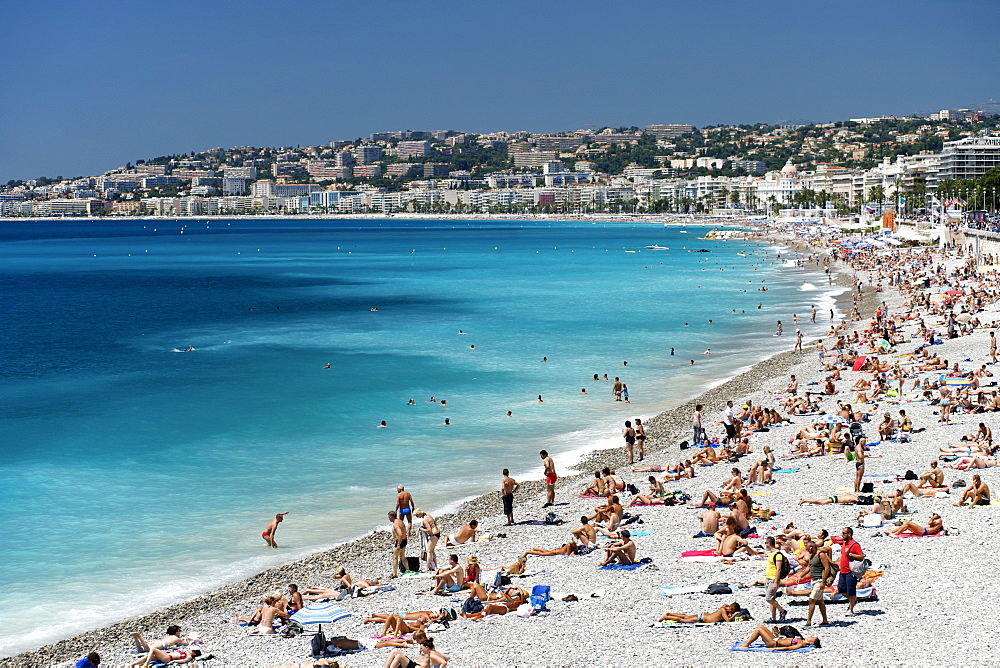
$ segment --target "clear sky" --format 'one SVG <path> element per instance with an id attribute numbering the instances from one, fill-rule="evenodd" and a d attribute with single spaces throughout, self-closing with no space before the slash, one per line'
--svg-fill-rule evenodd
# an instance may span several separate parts
<path id="1" fill-rule="evenodd" d="M 753 123 L 792 119 L 823 121 L 882 114 L 908 114 L 1000 98 L 1000 0 L 878 0 L 718 2 L 450 1 L 423 2 L 312 0 L 278 2 L 209 0 L 57 2 L 9 2 L 3 7 L 0 52 L 0 179 L 90 175 L 144 158 L 214 147 L 304 145 L 361 137 L 380 130 L 558 131 L 606 125 Z"/>

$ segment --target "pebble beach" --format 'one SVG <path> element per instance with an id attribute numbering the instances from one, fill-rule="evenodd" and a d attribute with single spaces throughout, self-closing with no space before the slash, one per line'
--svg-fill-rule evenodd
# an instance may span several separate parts
<path id="1" fill-rule="evenodd" d="M 901 539 L 886 535 L 893 526 L 857 528 L 857 505 L 798 505 L 799 498 L 822 498 L 850 491 L 855 469 L 841 454 L 782 461 L 796 430 L 810 423 L 810 416 L 789 416 L 792 423 L 751 434 L 751 453 L 738 462 L 696 468 L 696 477 L 665 484 L 698 500 L 706 489 L 717 492 L 734 465 L 745 473 L 769 445 L 781 466 L 797 471 L 774 474 L 774 483 L 748 488 L 755 502 L 778 513 L 769 520 L 756 522 L 755 548 L 790 523 L 813 536 L 822 528 L 835 535 L 849 525 L 877 572 L 877 600 L 858 602 L 856 616 L 846 616 L 846 603 L 829 603 L 830 625 L 808 630 L 823 641 L 808 657 L 778 653 L 743 654 L 728 651 L 769 616 L 762 585 L 765 562 L 758 557 L 717 563 L 680 563 L 681 552 L 714 548 L 713 538 L 697 538 L 699 509 L 683 506 L 629 506 L 630 494 L 621 502 L 642 521 L 631 524 L 639 556 L 653 561 L 633 571 L 597 570 L 602 551 L 580 556 L 528 557 L 529 575 L 513 580 L 526 590 L 537 584 L 552 587 L 547 611 L 528 617 L 509 614 L 475 621 L 459 618 L 431 637 L 456 666 L 573 665 L 762 665 L 994 663 L 1000 659 L 988 583 L 997 564 L 994 507 L 953 507 L 964 487 L 938 498 L 907 499 L 911 520 L 925 527 L 932 512 L 941 514 L 949 536 Z M 158 638 L 170 623 L 201 637 L 209 666 L 296 666 L 309 660 L 310 637 L 251 636 L 234 618 L 251 614 L 263 596 L 284 591 L 287 584 L 331 586 L 333 569 L 343 565 L 357 579 L 378 577 L 396 589 L 340 602 L 352 617 L 324 626 L 327 636 L 342 635 L 372 645 L 382 625 L 362 623 L 369 613 L 459 608 L 467 595 L 425 596 L 431 581 L 424 577 L 389 578 L 391 543 L 389 534 L 378 530 L 358 540 L 261 573 L 203 596 L 3 660 L 7 666 L 69 666 L 89 651 L 98 651 L 103 665 L 126 666 L 142 657 L 132 652 L 128 632 L 141 631 L 147 639 Z M 602 500 L 578 497 L 596 469 L 609 466 L 645 494 L 648 473 L 630 472 L 623 447 L 587 454 L 572 471 L 559 471 L 555 507 L 546 509 L 542 481 L 524 481 L 515 498 L 515 521 L 541 520 L 551 509 L 565 525 L 505 524 L 497 491 L 467 501 L 458 512 L 436 518 L 443 532 L 451 533 L 474 518 L 488 539 L 453 549 L 437 547 L 439 564 L 453 551 L 464 562 L 473 554 L 486 571 L 508 565 L 529 548 L 557 549 Z M 679 450 L 679 442 L 691 439 L 691 415 L 695 404 L 702 404 L 709 436 L 722 437 L 721 412 L 728 399 L 784 410 L 776 401 L 794 373 L 802 391 L 819 391 L 828 372 L 820 368 L 814 341 L 808 341 L 804 351 L 780 353 L 692 400 L 647 420 L 646 464 L 666 465 L 691 456 L 694 449 Z M 878 441 L 876 428 L 883 415 L 905 409 L 917 431 L 909 442 L 885 441 L 869 448 L 866 472 L 892 481 L 875 483 L 875 492 L 894 492 L 906 470 L 924 473 L 942 445 L 976 431 L 980 422 L 996 427 L 995 413 L 956 414 L 948 424 L 939 424 L 938 407 L 910 390 L 914 379 L 937 378 L 940 371 L 920 372 L 907 356 L 924 343 L 914 319 L 900 320 L 905 341 L 883 358 L 913 370 L 903 395 L 863 406 L 872 419 L 863 425 L 869 441 Z M 843 285 L 863 284 L 858 320 L 847 322 L 847 332 L 867 330 L 871 314 L 884 302 L 890 315 L 905 315 L 910 294 L 884 284 L 880 268 L 855 269 L 840 260 L 833 265 Z M 1000 319 L 1000 304 L 993 293 L 974 314 L 984 326 L 933 347 L 934 353 L 970 372 L 990 361 L 989 323 Z M 666 611 L 700 614 L 736 600 L 751 613 L 753 620 L 704 626 L 662 626 L 655 621 Z M 837 384 L 840 394 L 820 400 L 822 411 L 834 412 L 837 400 L 854 403 L 853 383 L 872 374 L 846 369 Z M 336 659 L 343 666 L 382 666 L 391 650 L 371 648 Z M 804 630 L 806 597 L 783 596 L 789 624 Z M 662 587 L 703 588 L 716 581 L 730 583 L 733 594 L 684 593 L 662 596 Z M 944 467 L 946 485 L 978 472 L 994 491 L 1000 479 L 992 469 L 960 471 Z M 924 291 L 936 294 L 961 285 L 979 288 L 981 277 L 961 281 L 942 278 Z M 953 253 L 934 257 L 950 271 L 963 266 L 966 259 Z M 924 314 L 926 327 L 943 330 L 942 315 Z M 845 293 L 841 311 L 851 311 L 851 293 Z M 795 337 L 786 330 L 790 349 Z"/>

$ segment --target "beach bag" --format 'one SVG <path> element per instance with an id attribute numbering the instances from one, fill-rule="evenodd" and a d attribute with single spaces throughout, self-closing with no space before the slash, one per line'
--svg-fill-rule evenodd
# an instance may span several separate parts
<path id="1" fill-rule="evenodd" d="M 856 500 L 855 505 L 873 505 L 875 501 L 873 495 L 858 495 Z"/>
<path id="2" fill-rule="evenodd" d="M 783 579 L 791 572 L 791 566 L 788 557 L 783 552 L 779 552 L 780 559 L 780 563 L 777 562 L 778 557 L 775 558 L 777 568 L 777 572 L 775 580 L 780 582 Z"/>
<path id="3" fill-rule="evenodd" d="M 482 611 L 484 608 L 483 604 L 477 596 L 471 596 L 465 600 L 462 605 L 462 614 L 474 614 Z"/>
<path id="4" fill-rule="evenodd" d="M 409 556 L 411 557 L 406 557 L 407 570 L 415 572 L 420 572 L 420 558 L 413 556 Z"/>
<path id="5" fill-rule="evenodd" d="M 872 494 L 874 491 L 874 484 L 870 482 L 862 483 L 861 493 L 866 494 Z"/>
<path id="6" fill-rule="evenodd" d="M 962 479 L 957 479 L 959 480 L 955 480 L 952 484 L 953 487 L 965 487 L 967 483 Z"/>
<path id="7" fill-rule="evenodd" d="M 635 495 L 639 493 L 639 490 L 637 486 L 631 483 L 630 483 L 625 486 L 627 490 L 630 494 Z"/>
<path id="8" fill-rule="evenodd" d="M 789 625 L 784 625 L 778 629 L 781 636 L 785 638 L 803 638 L 802 634 L 794 627 Z"/>
<path id="9" fill-rule="evenodd" d="M 862 528 L 878 528 L 882 526 L 882 515 L 878 513 L 866 514 L 862 519 Z"/>
<path id="10" fill-rule="evenodd" d="M 286 629 L 282 635 L 286 638 L 292 638 L 301 635 L 304 631 L 304 627 L 299 623 L 293 620 L 290 620 L 287 625 Z"/>
<path id="11" fill-rule="evenodd" d="M 560 525 L 565 522 L 553 512 L 549 512 L 546 516 L 543 521 L 545 525 Z"/>
<path id="12" fill-rule="evenodd" d="M 752 620 L 752 617 L 749 611 L 742 607 L 733 617 L 733 621 L 739 622 Z"/>
<path id="13" fill-rule="evenodd" d="M 551 600 L 550 591 L 550 587 L 543 585 L 535 585 L 532 590 L 529 601 L 533 610 L 538 612 L 547 610 L 546 604 L 548 600 Z"/>
<path id="14" fill-rule="evenodd" d="M 496 575 L 493 585 L 496 589 L 505 586 L 510 585 L 511 581 L 510 576 L 499 572 Z"/>
<path id="15" fill-rule="evenodd" d="M 688 449 L 690 444 L 686 439 L 679 444 L 679 449 L 683 450 L 684 449 Z"/>
<path id="16" fill-rule="evenodd" d="M 311 643 L 311 656 L 324 656 L 326 651 L 327 640 L 321 628 L 312 638 Z"/>
<path id="17" fill-rule="evenodd" d="M 911 470 L 907 470 L 904 476 L 904 480 L 917 480 L 918 478 L 917 474 L 913 471 Z"/>
<path id="18" fill-rule="evenodd" d="M 871 567 L 872 563 L 867 557 L 860 560 L 851 562 L 850 567 L 851 572 L 859 581 Z"/>
<path id="19" fill-rule="evenodd" d="M 705 591 L 705 593 L 710 594 L 731 594 L 732 590 L 729 584 L 720 582 L 710 584 Z"/>

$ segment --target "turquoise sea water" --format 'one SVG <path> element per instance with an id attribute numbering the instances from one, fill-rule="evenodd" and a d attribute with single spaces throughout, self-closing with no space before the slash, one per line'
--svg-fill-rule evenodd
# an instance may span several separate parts
<path id="1" fill-rule="evenodd" d="M 540 475 L 539 449 L 554 453 L 561 471 L 582 451 L 619 444 L 621 421 L 666 409 L 794 342 L 793 312 L 808 336 L 827 324 L 834 295 L 820 272 L 793 268 L 775 258 L 777 247 L 734 241 L 698 241 L 705 228 L 667 229 L 657 225 L 562 222 L 246 220 L 181 221 L 0 223 L 0 296 L 3 304 L 0 390 L 5 540 L 0 547 L 0 655 L 7 655 L 204 591 L 261 569 L 364 533 L 384 523 L 397 484 L 405 484 L 421 507 L 436 509 L 494 488 L 504 466 L 518 476 Z M 277 534 L 279 550 L 266 550 L 259 534 L 274 511 L 291 511 Z M 631 405 L 611 401 L 609 382 L 591 380 L 595 373 L 621 377 L 630 389 Z M 819 325 L 807 323 L 810 303 L 820 310 Z M 777 318 L 785 323 L 785 337 L 771 337 Z M 671 250 L 645 250 L 652 243 Z"/>

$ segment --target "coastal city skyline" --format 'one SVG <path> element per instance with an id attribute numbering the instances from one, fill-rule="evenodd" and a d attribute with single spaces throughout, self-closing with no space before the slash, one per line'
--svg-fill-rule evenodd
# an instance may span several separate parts
<path id="1" fill-rule="evenodd" d="M 765 10 L 736 3 L 721 3 L 709 18 L 699 8 L 636 2 L 610 10 L 596 2 L 497 8 L 438 3 L 433 12 L 414 13 L 398 2 L 371 7 L 308 2 L 274 12 L 264 3 L 244 3 L 239 14 L 222 7 L 181 2 L 167 7 L 114 6 L 101 13 L 59 2 L 52 11 L 25 4 L 4 11 L 10 35 L 0 47 L 2 79 L 10 90 L 32 91 L 0 108 L 0 180 L 96 174 L 138 157 L 188 153 L 213 146 L 290 146 L 362 137 L 382 129 L 457 128 L 478 134 L 496 131 L 546 133 L 590 127 L 687 122 L 697 127 L 807 119 L 819 122 L 963 107 L 995 96 L 993 70 L 998 54 L 988 26 L 997 24 L 1000 8 L 990 2 L 965 2 L 949 7 L 948 18 L 937 3 L 908 3 L 905 12 L 889 6 L 843 3 L 835 13 L 807 3 L 774 3 Z M 940 26 L 945 17 L 962 24 L 962 43 L 975 44 L 974 57 L 958 61 Z M 76 63 L 85 63 L 86 75 L 59 76 L 59 86 L 46 83 Z"/>

